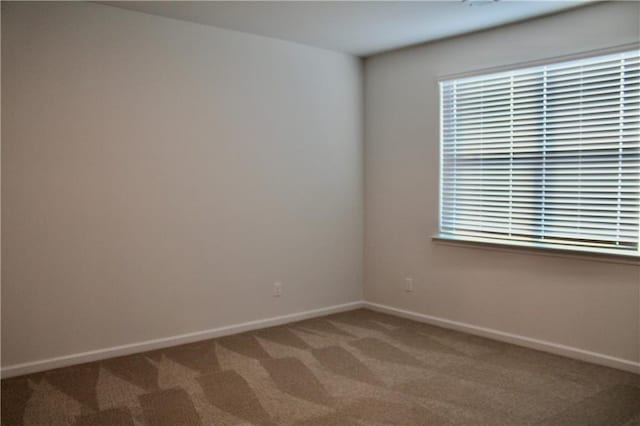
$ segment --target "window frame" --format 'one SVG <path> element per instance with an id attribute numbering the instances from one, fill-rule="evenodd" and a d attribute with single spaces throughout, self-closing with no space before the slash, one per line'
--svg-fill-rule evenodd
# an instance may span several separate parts
<path id="1" fill-rule="evenodd" d="M 541 254 L 593 258 L 632 264 L 640 266 L 640 225 L 638 230 L 639 236 L 639 245 L 637 250 L 625 252 L 621 250 L 583 246 L 547 243 L 467 236 L 443 233 L 442 229 L 443 189 L 443 181 L 444 169 L 443 165 L 444 123 L 443 119 L 444 113 L 442 91 L 442 83 L 449 80 L 462 79 L 543 66 L 564 62 L 614 54 L 635 50 L 640 50 L 640 43 L 632 43 L 604 49 L 586 51 L 580 53 L 511 64 L 509 65 L 482 69 L 470 72 L 466 72 L 441 76 L 437 78 L 438 92 L 438 112 L 439 116 L 438 151 L 439 160 L 438 167 L 438 229 L 436 234 L 431 237 L 433 241 L 448 245 L 461 246 L 467 246 L 475 248 L 489 248 L 502 251 L 532 252 Z"/>

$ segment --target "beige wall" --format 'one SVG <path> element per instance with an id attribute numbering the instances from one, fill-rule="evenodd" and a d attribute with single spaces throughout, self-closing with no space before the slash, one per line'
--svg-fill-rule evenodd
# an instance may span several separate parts
<path id="1" fill-rule="evenodd" d="M 362 151 L 361 64 L 357 58 L 316 48 L 87 3 L 9 4 L 2 2 L 2 247 L 2 366 L 191 332 L 359 300 L 362 296 Z M 284 284 L 284 296 L 274 299 L 271 287 L 276 280 Z"/>
<path id="2" fill-rule="evenodd" d="M 363 189 L 361 68 L 358 59 L 324 50 L 92 4 L 10 4 L 2 2 L 2 230 L 2 366 L 7 366 L 359 300 L 362 296 Z M 640 270 L 637 266 L 580 259 L 447 246 L 429 240 L 437 230 L 438 147 L 437 78 L 444 75 L 618 45 L 638 40 L 640 3 L 598 4 L 544 19 L 376 56 L 366 61 L 365 96 L 365 299 L 372 302 L 575 347 L 640 362 Z M 272 282 L 284 282 L 284 296 L 272 298 Z M 402 291 L 406 276 L 415 278 L 415 292 Z"/>
<path id="3" fill-rule="evenodd" d="M 430 241 L 438 226 L 438 77 L 463 72 L 603 48 L 638 41 L 640 37 L 640 2 L 597 4 L 558 15 L 372 57 L 365 64 L 365 300 L 415 312 L 595 352 L 635 362 L 640 362 L 640 270 L 638 266 L 587 260 L 443 245 Z M 414 293 L 403 292 L 404 280 L 408 276 L 415 278 Z"/>

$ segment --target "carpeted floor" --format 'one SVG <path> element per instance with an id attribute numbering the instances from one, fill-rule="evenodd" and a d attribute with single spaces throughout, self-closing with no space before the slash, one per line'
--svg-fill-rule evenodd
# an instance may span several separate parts
<path id="1" fill-rule="evenodd" d="M 484 425 L 640 425 L 640 376 L 493 341 L 365 310 L 349 312 L 197 343 L 9 379 L 2 381 L 2 425 L 201 425 L 275 424 L 318 425 L 436 425 L 445 424 Z"/>

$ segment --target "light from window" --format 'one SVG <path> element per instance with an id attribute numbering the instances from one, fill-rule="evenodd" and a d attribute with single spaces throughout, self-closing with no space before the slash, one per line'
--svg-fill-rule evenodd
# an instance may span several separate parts
<path id="1" fill-rule="evenodd" d="M 640 170 L 640 51 L 631 51 L 440 82 L 441 120 L 440 236 L 446 238 L 639 256 Z"/>

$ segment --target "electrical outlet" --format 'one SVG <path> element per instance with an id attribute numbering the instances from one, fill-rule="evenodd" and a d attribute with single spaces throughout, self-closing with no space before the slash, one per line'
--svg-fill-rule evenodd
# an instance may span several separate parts
<path id="1" fill-rule="evenodd" d="M 282 294 L 282 283 L 278 282 L 276 282 L 275 284 L 274 282 L 273 296 L 276 297 L 280 297 Z"/>
<path id="2" fill-rule="evenodd" d="M 405 291 L 408 292 L 412 292 L 414 287 L 414 282 L 413 278 L 409 277 L 408 277 L 406 278 L 405 279 Z"/>

